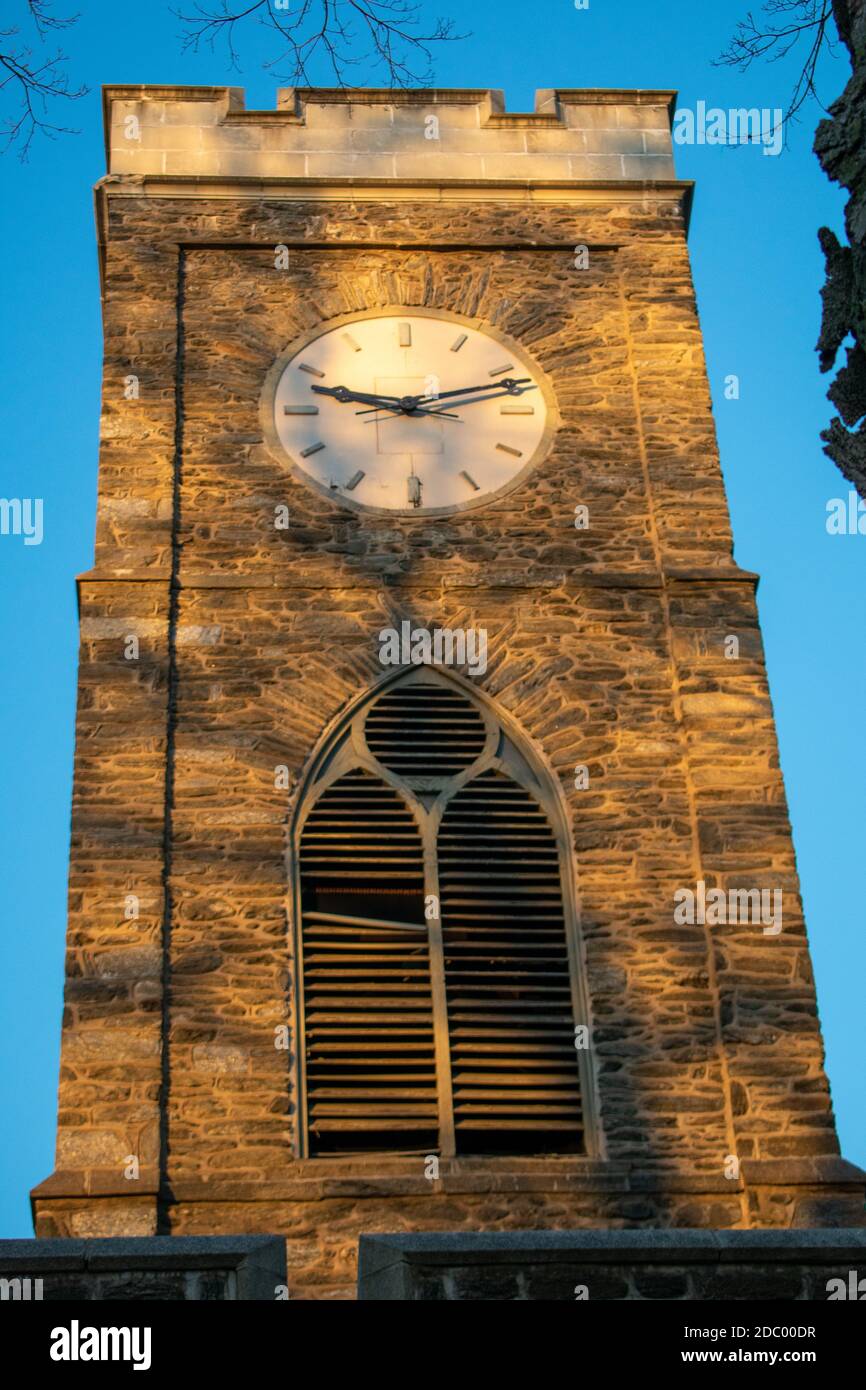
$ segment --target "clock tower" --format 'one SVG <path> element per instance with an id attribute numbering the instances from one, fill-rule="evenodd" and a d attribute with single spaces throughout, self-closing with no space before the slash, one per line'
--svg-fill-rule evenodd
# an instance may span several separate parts
<path id="1" fill-rule="evenodd" d="M 291 1295 L 352 1296 L 358 1235 L 395 1232 L 847 1226 L 862 1224 L 864 1176 L 839 1157 L 755 602 L 756 577 L 735 565 L 686 245 L 691 186 L 674 175 L 670 91 L 541 90 L 532 113 L 508 113 L 498 91 L 285 90 L 273 111 L 250 111 L 233 88 L 107 87 L 104 96 L 108 166 L 96 196 L 104 300 L 105 356 L 96 561 L 79 580 L 81 647 L 57 1169 L 32 1195 L 39 1236 L 281 1234 L 287 1243 Z"/>

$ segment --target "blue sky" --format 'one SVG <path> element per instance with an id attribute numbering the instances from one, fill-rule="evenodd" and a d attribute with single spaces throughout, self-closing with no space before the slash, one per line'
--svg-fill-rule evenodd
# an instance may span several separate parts
<path id="1" fill-rule="evenodd" d="M 242 50 L 241 73 L 231 70 L 223 52 L 182 55 L 179 23 L 163 0 L 132 8 L 101 0 L 80 0 L 81 20 L 63 36 L 74 81 L 92 90 L 63 117 L 81 133 L 35 143 L 29 163 L 0 159 L 0 238 L 5 328 L 0 340 L 0 496 L 44 498 L 43 544 L 25 547 L 20 537 L 0 536 L 0 1024 L 5 1065 L 0 1070 L 0 1236 L 31 1235 L 27 1190 L 52 1171 L 62 980 L 77 639 L 74 576 L 92 565 L 100 382 L 101 335 L 91 186 L 104 171 L 99 88 L 102 83 L 223 83 L 246 86 L 248 107 L 272 108 L 278 81 L 260 69 L 264 35 Z M 866 1165 L 862 1059 L 866 1048 L 863 819 L 864 595 L 866 537 L 827 535 L 826 503 L 850 490 L 820 449 L 819 432 L 831 415 L 815 354 L 823 267 L 815 231 L 822 222 L 841 232 L 843 197 L 826 180 L 810 151 L 819 109 L 808 107 L 780 158 L 765 157 L 759 148 L 679 147 L 678 175 L 698 182 L 690 245 L 739 564 L 762 574 L 759 603 L 843 1153 Z M 536 87 L 676 87 L 682 105 L 783 107 L 794 69 L 789 61 L 741 75 L 711 64 L 751 0 L 721 0 L 703 7 L 684 0 L 592 0 L 585 11 L 569 0 L 469 0 L 459 20 L 472 37 L 441 49 L 434 74 L 440 86 L 503 88 L 510 110 L 532 109 Z M 848 78 L 847 56 L 841 48 L 820 73 L 821 96 L 832 101 Z M 740 400 L 724 399 L 727 375 L 740 377 Z M 358 67 L 354 81 L 378 85 L 377 73 Z M 449 13 L 449 0 L 434 0 L 435 11 Z M 5 17 L 26 6 L 6 0 Z"/>

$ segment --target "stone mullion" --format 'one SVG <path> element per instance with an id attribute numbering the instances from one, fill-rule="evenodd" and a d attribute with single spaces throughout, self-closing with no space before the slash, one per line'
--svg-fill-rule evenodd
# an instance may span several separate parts
<path id="1" fill-rule="evenodd" d="M 428 920 L 428 933 L 436 1067 L 440 1148 L 442 1157 L 452 1158 L 456 1152 L 453 1094 L 444 953 L 438 868 L 437 836 L 438 824 L 431 815 L 424 815 L 424 848 L 425 899 L 428 903 L 431 896 L 435 899 L 436 915 Z"/>

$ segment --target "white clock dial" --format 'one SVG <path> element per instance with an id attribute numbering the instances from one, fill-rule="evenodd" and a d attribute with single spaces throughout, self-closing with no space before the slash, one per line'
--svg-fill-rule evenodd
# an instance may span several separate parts
<path id="1" fill-rule="evenodd" d="M 358 318 L 327 329 L 281 360 L 270 378 L 263 405 L 267 435 L 311 483 L 354 508 L 405 512 L 412 515 L 475 505 L 513 484 L 533 463 L 549 435 L 548 391 L 542 372 L 520 351 L 478 328 L 450 318 L 408 313 Z"/>

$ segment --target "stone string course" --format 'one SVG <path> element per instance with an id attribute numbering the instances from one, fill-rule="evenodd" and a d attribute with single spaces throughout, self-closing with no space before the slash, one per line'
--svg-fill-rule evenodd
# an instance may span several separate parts
<path id="1" fill-rule="evenodd" d="M 863 1224 L 863 1181 L 838 1152 L 754 594 L 754 577 L 736 568 L 685 239 L 682 193 L 663 189 L 538 202 L 357 196 L 349 187 L 329 199 L 148 191 L 146 182 L 111 179 L 105 190 L 105 361 L 96 564 L 80 581 L 81 647 L 57 1171 L 34 1195 L 37 1231 L 45 1235 L 285 1233 L 295 1291 L 351 1296 L 359 1232 L 667 1226 L 728 1227 Z M 343 709 L 379 677 L 377 632 L 406 618 L 418 625 L 487 628 L 491 661 L 477 685 L 514 719 L 562 784 L 570 816 L 592 1018 L 601 1152 L 592 1162 L 459 1165 L 431 1186 L 417 1162 L 352 1164 L 297 1160 L 294 1054 L 274 1048 L 274 1028 L 290 1021 L 295 978 L 287 851 L 292 812 L 318 740 Z M 547 460 L 513 492 L 479 511 L 429 521 L 348 513 L 298 480 L 264 446 L 258 410 L 265 372 L 293 338 L 342 314 L 391 306 L 438 308 L 472 317 L 520 340 L 551 377 L 563 421 Z M 710 886 L 784 889 L 784 933 L 772 939 L 754 925 L 675 925 L 673 893 L 702 879 Z M 586 273 L 573 268 L 575 244 L 595 245 Z M 289 270 L 274 269 L 274 245 L 290 245 Z M 589 765 L 590 789 L 573 790 L 575 765 Z M 274 790 L 277 765 L 290 768 L 291 791 Z M 140 635 L 140 660 L 123 659 L 129 633 Z M 574 529 L 575 505 L 589 506 L 590 529 Z M 740 637 L 740 660 L 725 660 L 727 635 Z M 140 378 L 140 399 L 123 398 L 129 373 Z M 290 508 L 289 529 L 273 528 L 278 505 Z M 730 1154 L 742 1161 L 742 1177 L 725 1179 Z M 130 1154 L 139 1157 L 139 1178 L 123 1177 Z M 138 897 L 138 918 L 124 916 L 128 894 Z"/>

